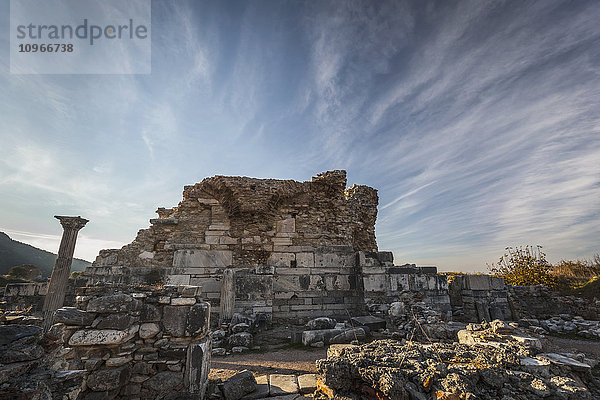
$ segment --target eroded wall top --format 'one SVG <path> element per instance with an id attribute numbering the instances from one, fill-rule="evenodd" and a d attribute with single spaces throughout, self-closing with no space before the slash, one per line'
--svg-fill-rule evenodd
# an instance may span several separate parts
<path id="1" fill-rule="evenodd" d="M 376 251 L 375 227 L 378 201 L 377 191 L 371 187 L 355 185 L 346 190 L 346 172 L 341 169 L 322 173 L 305 182 L 289 180 L 261 179 L 242 177 L 214 176 L 194 185 L 184 187 L 183 199 L 176 208 L 158 208 L 158 218 L 150 220 L 151 225 L 148 229 L 140 230 L 135 240 L 119 250 L 102 250 L 95 264 L 171 267 L 175 251 L 185 249 L 216 250 L 225 257 L 231 258 L 229 265 L 248 266 L 266 265 L 273 253 L 297 253 L 308 247 L 339 246 L 354 251 Z"/>

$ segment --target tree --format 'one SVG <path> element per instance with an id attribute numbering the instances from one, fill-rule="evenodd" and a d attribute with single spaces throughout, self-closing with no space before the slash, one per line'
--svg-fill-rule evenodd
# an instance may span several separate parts
<path id="1" fill-rule="evenodd" d="M 542 285 L 552 288 L 556 287 L 557 283 L 556 277 L 551 274 L 552 265 L 546 259 L 545 253 L 541 250 L 543 246 L 520 246 L 516 248 L 507 247 L 506 252 L 499 260 L 498 264 L 488 264 L 489 271 L 494 275 L 502 277 L 507 284 L 523 286 Z"/>

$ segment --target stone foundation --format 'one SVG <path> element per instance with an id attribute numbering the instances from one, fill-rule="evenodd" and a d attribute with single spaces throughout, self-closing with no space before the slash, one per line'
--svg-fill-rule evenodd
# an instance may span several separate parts
<path id="1" fill-rule="evenodd" d="M 126 399 L 161 399 L 174 392 L 195 394 L 202 398 L 206 387 L 211 349 L 211 343 L 209 335 L 210 304 L 201 301 L 200 288 L 193 286 L 180 286 L 161 289 L 142 287 L 128 289 L 105 287 L 84 287 L 78 289 L 77 308 L 62 308 L 55 313 L 56 324 L 52 326 L 47 336 L 62 344 L 67 355 L 68 370 L 87 370 L 86 384 L 80 398 L 85 399 L 107 398 Z"/>

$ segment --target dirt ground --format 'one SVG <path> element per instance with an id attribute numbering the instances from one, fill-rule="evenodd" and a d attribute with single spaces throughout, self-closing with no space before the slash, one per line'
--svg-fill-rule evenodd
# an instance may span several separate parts
<path id="1" fill-rule="evenodd" d="M 305 348 L 301 346 L 289 346 L 289 340 L 286 335 L 290 328 L 267 332 L 256 337 L 260 340 L 262 350 L 220 357 L 212 357 L 209 379 L 227 379 L 236 373 L 245 369 L 252 371 L 255 375 L 274 374 L 298 374 L 316 373 L 315 360 L 326 358 L 327 348 Z M 553 351 L 568 352 L 583 352 L 600 358 L 600 342 L 584 340 L 578 340 L 563 338 L 549 337 Z"/>

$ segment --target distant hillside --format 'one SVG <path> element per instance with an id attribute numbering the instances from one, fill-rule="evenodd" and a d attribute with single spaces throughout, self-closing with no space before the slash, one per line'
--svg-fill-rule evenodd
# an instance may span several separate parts
<path id="1" fill-rule="evenodd" d="M 9 236 L 0 231 L 0 274 L 6 274 L 11 267 L 23 264 L 32 264 L 38 266 L 41 270 L 44 277 L 49 277 L 53 268 L 57 255 L 47 251 L 39 249 L 30 245 L 13 240 Z M 71 271 L 81 271 L 92 264 L 87 261 L 79 259 L 73 259 Z"/>

